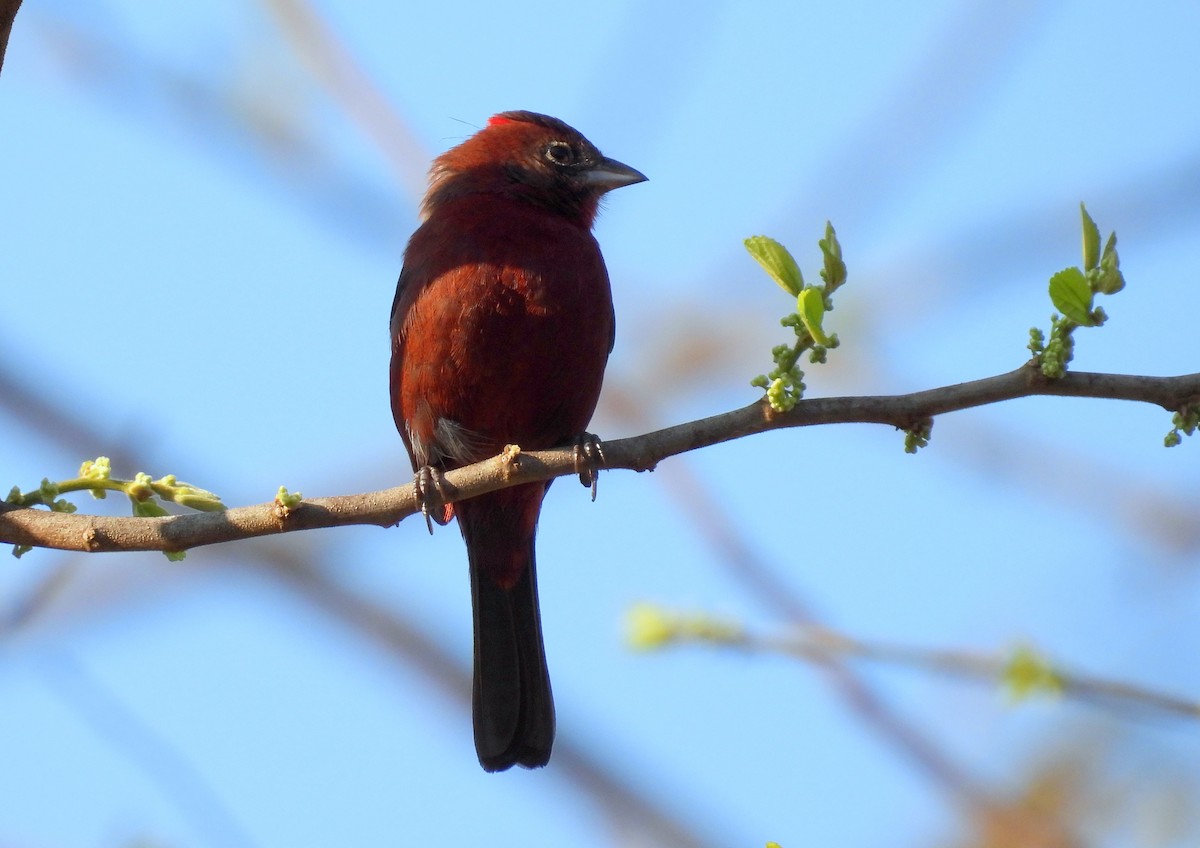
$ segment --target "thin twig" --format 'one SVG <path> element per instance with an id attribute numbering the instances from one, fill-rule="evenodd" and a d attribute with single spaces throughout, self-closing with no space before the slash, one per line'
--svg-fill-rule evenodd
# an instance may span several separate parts
<path id="1" fill-rule="evenodd" d="M 736 647 L 775 653 L 784 653 L 820 663 L 832 657 L 865 660 L 1001 684 L 1009 672 L 1011 660 L 1005 656 L 960 650 L 932 649 L 865 641 L 824 628 L 808 628 L 802 633 L 771 637 L 746 636 Z M 1192 719 L 1200 719 L 1200 701 L 1161 692 L 1121 681 L 1083 674 L 1052 664 L 1054 693 L 1080 700 L 1118 707 L 1135 707 Z"/>

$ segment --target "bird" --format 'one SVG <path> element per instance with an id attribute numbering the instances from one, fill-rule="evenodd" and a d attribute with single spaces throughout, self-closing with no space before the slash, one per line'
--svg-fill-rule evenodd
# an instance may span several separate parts
<path id="1" fill-rule="evenodd" d="M 605 156 L 578 131 L 557 118 L 529 111 L 506 111 L 492 116 L 484 128 L 433 160 L 418 227 L 407 243 L 391 313 L 390 397 L 393 416 L 424 496 L 439 473 L 495 456 L 511 444 L 528 450 L 599 444 L 585 432 L 598 401 L 607 360 L 615 340 L 615 318 L 609 276 L 592 228 L 603 194 L 648 179 L 638 170 Z M 473 613 L 474 649 L 472 704 L 474 737 L 479 763 L 488 772 L 547 765 L 555 736 L 555 714 L 542 634 L 535 565 L 535 532 L 549 481 L 523 484 L 431 509 L 439 525 L 456 518 L 467 548 Z"/>

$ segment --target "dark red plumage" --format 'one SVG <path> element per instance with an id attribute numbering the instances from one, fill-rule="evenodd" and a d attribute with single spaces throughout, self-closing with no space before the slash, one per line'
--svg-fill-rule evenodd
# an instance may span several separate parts
<path id="1" fill-rule="evenodd" d="M 580 133 L 555 118 L 528 112 L 505 112 L 491 118 L 486 128 L 435 160 L 422 210 L 424 222 L 409 240 L 392 310 L 391 400 L 394 417 L 415 468 L 453 469 L 498 454 L 508 443 L 535 450 L 568 444 L 582 434 L 595 408 L 614 335 L 614 319 L 608 275 L 591 227 L 604 192 L 646 179 L 636 170 L 603 156 Z M 534 556 L 534 539 L 541 503 L 549 484 L 537 483 L 510 488 L 459 503 L 439 516 L 443 523 L 456 514 L 468 549 L 475 631 L 474 712 L 475 741 L 480 762 L 488 771 L 547 763 L 554 736 L 554 712 L 542 641 Z"/>

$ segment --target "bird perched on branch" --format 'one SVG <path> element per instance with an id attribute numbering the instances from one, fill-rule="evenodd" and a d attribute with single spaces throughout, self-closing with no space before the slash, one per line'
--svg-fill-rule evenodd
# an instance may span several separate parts
<path id="1" fill-rule="evenodd" d="M 422 209 L 423 222 L 408 243 L 392 309 L 391 404 L 395 420 L 421 484 L 437 480 L 437 473 L 495 456 L 511 443 L 532 450 L 580 443 L 596 405 L 614 336 L 614 317 L 608 273 L 591 229 L 601 198 L 607 191 L 646 180 L 638 170 L 606 157 L 580 133 L 554 117 L 515 110 L 494 115 L 483 130 L 434 160 Z M 534 556 L 536 526 L 548 481 L 510 487 L 451 505 L 433 505 L 434 518 L 444 524 L 456 515 L 468 552 L 474 623 L 473 721 L 478 758 L 486 771 L 546 765 L 554 739 L 554 711 L 541 631 Z"/>

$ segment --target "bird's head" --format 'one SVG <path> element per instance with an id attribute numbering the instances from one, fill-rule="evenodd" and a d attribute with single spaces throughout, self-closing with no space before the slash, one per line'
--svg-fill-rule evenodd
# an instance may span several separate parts
<path id="1" fill-rule="evenodd" d="M 590 228 L 597 210 L 600 197 L 610 190 L 644 181 L 646 177 L 634 168 L 606 157 L 578 131 L 556 118 L 527 111 L 509 111 L 492 116 L 486 127 L 464 142 L 436 159 L 431 170 L 430 185 L 423 204 L 423 216 L 427 218 L 440 203 L 469 194 L 490 193 L 541 206 Z"/>

